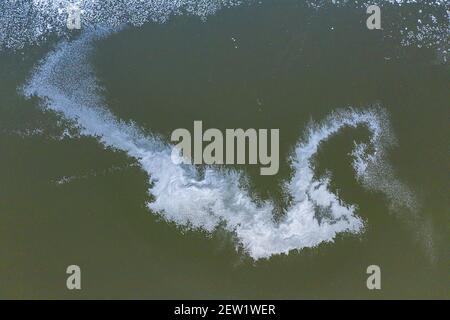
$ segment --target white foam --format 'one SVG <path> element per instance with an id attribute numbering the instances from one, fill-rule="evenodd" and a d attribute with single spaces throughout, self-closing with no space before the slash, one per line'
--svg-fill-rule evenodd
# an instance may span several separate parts
<path id="1" fill-rule="evenodd" d="M 100 90 L 89 63 L 89 54 L 93 49 L 92 42 L 108 33 L 102 32 L 89 32 L 73 42 L 63 42 L 43 60 L 23 90 L 26 97 L 36 96 L 41 98 L 44 106 L 59 113 L 79 126 L 81 134 L 97 137 L 104 146 L 120 150 L 139 161 L 142 168 L 148 173 L 151 184 L 150 192 L 155 200 L 147 205 L 153 212 L 157 212 L 165 219 L 183 227 L 212 232 L 220 226 L 234 234 L 238 247 L 242 247 L 252 258 L 259 259 L 332 241 L 339 232 L 358 233 L 364 229 L 363 221 L 356 214 L 356 206 L 346 204 L 329 190 L 329 178 L 314 179 L 314 157 L 321 144 L 345 127 L 365 126 L 371 132 L 370 149 L 363 145 L 356 146 L 354 153 L 356 173 L 365 186 L 385 192 L 395 193 L 397 185 L 406 190 L 392 175 L 391 169 L 386 163 L 385 152 L 394 142 L 389 128 L 387 116 L 383 109 L 377 107 L 360 110 L 347 109 L 335 112 L 321 123 L 309 127 L 304 141 L 299 142 L 292 157 L 293 177 L 286 184 L 293 201 L 279 222 L 275 222 L 273 216 L 273 206 L 272 202 L 257 203 L 240 184 L 241 173 L 233 171 L 221 172 L 209 167 L 201 177 L 193 166 L 174 164 L 171 160 L 171 147 L 156 135 L 148 136 L 134 124 L 121 121 L 106 109 L 99 94 Z M 395 182 L 389 191 L 384 185 L 380 185 L 378 175 L 386 175 L 389 182 Z M 399 199 L 405 195 L 400 192 Z"/>
<path id="2" fill-rule="evenodd" d="M 34 44 L 44 41 L 51 35 L 61 36 L 68 35 L 72 32 L 67 28 L 67 22 L 69 11 L 75 4 L 80 10 L 83 29 L 96 28 L 102 28 L 115 29 L 124 25 L 140 26 L 147 22 L 165 22 L 171 15 L 188 14 L 204 18 L 214 13 L 221 8 L 234 6 L 240 4 L 241 0 L 115 0 L 31 0 L 18 2 L 17 0 L 1 0 L 0 5 L 0 47 L 19 49 L 28 44 Z"/>
<path id="3" fill-rule="evenodd" d="M 68 8 L 75 4 L 80 8 L 82 28 L 87 29 L 100 27 L 113 29 L 126 25 L 140 26 L 148 22 L 164 22 L 173 15 L 188 14 L 205 18 L 223 8 L 246 4 L 259 5 L 262 1 L 246 0 L 21 0 L 1 0 L 0 5 L 0 50 L 5 48 L 14 49 L 20 49 L 29 44 L 40 43 L 53 36 L 62 37 L 70 36 L 73 32 L 67 28 Z M 448 41 L 450 14 L 448 7 L 448 1 L 442 0 L 423 1 L 417 0 L 389 0 L 359 1 L 337 0 L 331 5 L 357 7 L 363 11 L 368 5 L 375 4 L 397 8 L 404 8 L 409 6 L 411 10 L 405 13 L 398 12 L 401 16 L 389 21 L 383 20 L 383 27 L 385 35 L 397 29 L 401 31 L 402 45 L 437 46 L 444 50 L 448 50 Z M 318 9 L 331 4 L 329 0 L 298 0 L 310 6 Z M 421 11 L 416 10 L 420 4 Z M 411 24 L 417 27 L 411 29 Z M 409 20 L 412 16 L 416 20 Z"/>

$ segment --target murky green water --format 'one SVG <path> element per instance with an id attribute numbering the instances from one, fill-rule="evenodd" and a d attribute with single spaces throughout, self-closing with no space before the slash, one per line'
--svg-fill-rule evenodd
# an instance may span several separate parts
<path id="1" fill-rule="evenodd" d="M 220 229 L 211 234 L 199 230 L 192 231 L 168 222 L 147 208 L 149 179 L 136 160 L 121 151 L 106 149 L 94 137 L 62 135 L 68 124 L 53 112 L 40 108 L 37 99 L 26 100 L 19 91 L 29 78 L 33 68 L 57 41 L 51 41 L 16 52 L 0 51 L 0 298 L 271 298 L 282 299 L 317 298 L 449 298 L 449 221 L 448 200 L 449 66 L 438 59 L 434 48 L 401 47 L 395 38 L 383 37 L 381 31 L 368 31 L 365 27 L 365 13 L 358 9 L 329 8 L 320 10 L 310 9 L 295 2 L 225 9 L 203 21 L 195 17 L 179 16 L 164 24 L 147 24 L 139 28 L 129 28 L 96 42 L 91 62 L 104 91 L 105 104 L 119 119 L 132 120 L 144 131 L 161 133 L 167 140 L 176 128 L 192 128 L 194 120 L 201 120 L 207 128 L 280 128 L 280 172 L 274 176 L 260 176 L 258 166 L 235 166 L 248 174 L 253 197 L 273 201 L 280 218 L 290 202 L 281 185 L 294 174 L 287 160 L 310 121 L 320 122 L 334 110 L 351 106 L 360 110 L 377 103 L 386 110 L 398 145 L 387 153 L 397 180 L 409 188 L 416 199 L 413 209 L 392 206 L 385 194 L 363 188 L 353 173 L 351 153 L 354 141 L 368 141 L 368 130 L 345 128 L 321 145 L 314 160 L 316 176 L 330 174 L 330 188 L 346 203 L 357 205 L 356 215 L 365 222 L 365 230 L 359 234 L 339 233 L 334 240 L 318 246 L 254 261 L 242 249 L 236 250 L 237 241 L 231 233 Z M 72 264 L 80 265 L 82 272 L 82 291 L 69 291 L 66 287 L 66 267 Z M 366 267 L 374 264 L 381 267 L 382 289 L 370 291 L 366 286 Z"/>

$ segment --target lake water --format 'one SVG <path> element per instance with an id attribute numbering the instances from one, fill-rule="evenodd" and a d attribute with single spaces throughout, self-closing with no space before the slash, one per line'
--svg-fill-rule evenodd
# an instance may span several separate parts
<path id="1" fill-rule="evenodd" d="M 0 4 L 0 254 L 0 298 L 217 298 L 295 299 L 304 298 L 448 298 L 449 254 L 448 158 L 449 120 L 448 9 L 444 2 L 380 1 L 382 30 L 367 30 L 366 3 L 315 1 L 211 1 L 105 2 L 81 1 L 83 29 L 66 30 L 66 1 L 47 0 L 40 3 L 6 1 Z M 170 135 L 177 127 L 192 130 L 194 120 L 202 120 L 205 128 L 276 128 L 280 130 L 280 171 L 274 176 L 261 176 L 257 165 L 179 166 L 170 161 Z M 82 269 L 82 290 L 66 290 L 66 267 L 75 264 Z M 380 266 L 382 290 L 368 290 L 366 268 L 371 265 Z"/>

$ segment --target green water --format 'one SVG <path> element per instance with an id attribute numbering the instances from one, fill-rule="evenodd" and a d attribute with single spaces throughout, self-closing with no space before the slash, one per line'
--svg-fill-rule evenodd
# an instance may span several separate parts
<path id="1" fill-rule="evenodd" d="M 363 108 L 378 102 L 387 110 L 399 145 L 388 154 L 396 176 L 414 192 L 417 203 L 415 212 L 390 208 L 384 195 L 364 189 L 355 179 L 349 154 L 355 141 L 367 139 L 367 131 L 346 129 L 322 145 L 316 160 L 318 175 L 331 172 L 332 187 L 346 203 L 355 204 L 367 227 L 361 235 L 340 234 L 333 242 L 255 262 L 240 250 L 236 251 L 236 242 L 229 233 L 220 230 L 210 235 L 200 231 L 182 230 L 147 209 L 149 183 L 147 174 L 123 152 L 104 149 L 95 138 L 60 138 L 65 125 L 54 113 L 40 109 L 36 100 L 25 100 L 18 92 L 36 64 L 57 41 L 14 53 L 0 52 L 0 298 L 264 298 L 287 299 L 312 298 L 449 298 L 449 226 L 448 195 L 449 79 L 448 66 L 437 60 L 435 50 L 399 46 L 396 41 L 383 38 L 381 32 L 366 30 L 364 12 L 335 9 L 316 11 L 301 6 L 273 5 L 227 9 L 203 21 L 193 17 L 177 17 L 164 24 L 148 24 L 140 28 L 129 28 L 98 42 L 92 61 L 97 75 L 105 89 L 105 103 L 118 118 L 135 121 L 138 126 L 167 137 L 177 128 L 192 128 L 193 120 L 202 120 L 206 128 L 280 128 L 280 173 L 274 176 L 259 176 L 259 166 L 236 166 L 248 174 L 252 188 L 261 199 L 273 199 L 281 213 L 287 203 L 280 184 L 292 174 L 287 159 L 311 119 L 319 121 L 339 107 Z M 78 264 L 82 271 L 82 291 L 69 291 L 66 287 L 66 266 Z M 368 290 L 366 268 L 373 264 L 380 265 L 382 274 L 382 290 Z M 65 184 L 55 183 L 63 177 L 74 177 Z"/>

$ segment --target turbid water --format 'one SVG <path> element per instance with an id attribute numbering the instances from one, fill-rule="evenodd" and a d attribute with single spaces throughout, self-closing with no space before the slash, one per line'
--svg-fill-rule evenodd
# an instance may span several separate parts
<path id="1" fill-rule="evenodd" d="M 9 0 L 0 5 L 0 72 L 0 298 L 448 298 L 449 225 L 448 196 L 448 16 L 444 1 L 416 3 L 380 1 L 383 30 L 367 30 L 365 4 L 292 1 L 269 2 L 147 2 L 123 1 L 123 5 L 82 1 L 83 29 L 70 31 L 65 27 L 65 1 L 23 2 L 20 6 Z M 174 164 L 170 158 L 170 135 L 176 128 L 191 128 L 196 119 L 211 128 L 278 128 L 280 132 L 280 171 L 275 176 L 261 176 L 257 165 L 190 166 Z M 69 291 L 66 287 L 66 267 L 76 263 L 82 270 L 82 291 Z M 371 291 L 366 288 L 366 267 L 378 264 L 382 273 L 382 289 Z"/>

